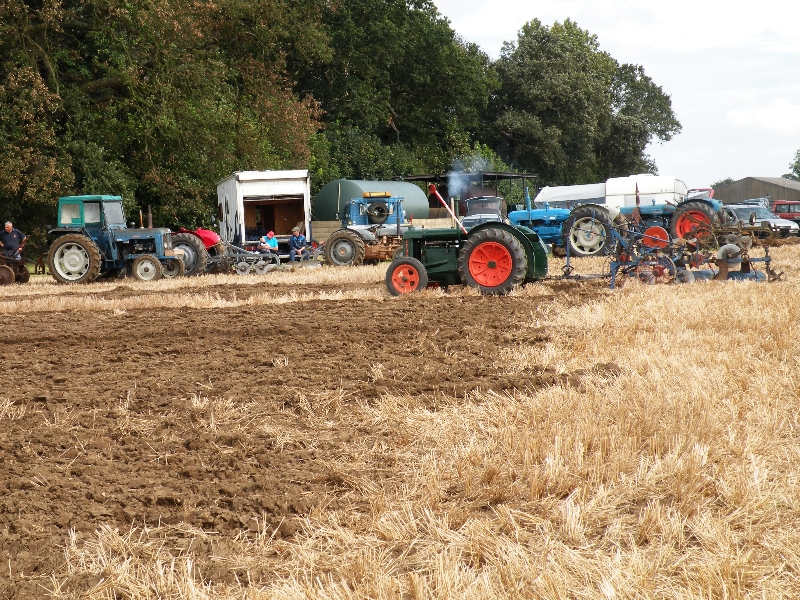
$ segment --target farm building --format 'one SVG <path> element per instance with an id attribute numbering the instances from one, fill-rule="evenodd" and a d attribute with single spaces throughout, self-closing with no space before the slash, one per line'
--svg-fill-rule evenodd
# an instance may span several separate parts
<path id="1" fill-rule="evenodd" d="M 754 198 L 763 198 L 768 196 L 773 200 L 800 200 L 800 182 L 780 177 L 748 177 L 715 188 L 714 198 L 724 203 L 731 204 Z"/>

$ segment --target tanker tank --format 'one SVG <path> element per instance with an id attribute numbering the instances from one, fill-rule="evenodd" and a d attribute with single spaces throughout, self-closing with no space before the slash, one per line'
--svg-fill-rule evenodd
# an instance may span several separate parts
<path id="1" fill-rule="evenodd" d="M 312 210 L 314 219 L 320 221 L 335 221 L 340 208 L 350 200 L 356 198 L 362 198 L 365 192 L 388 192 L 393 196 L 403 197 L 403 209 L 407 219 L 427 219 L 429 215 L 429 205 L 427 196 L 417 185 L 408 182 L 392 181 L 352 180 L 341 179 L 332 181 L 321 188 L 314 200 Z"/>

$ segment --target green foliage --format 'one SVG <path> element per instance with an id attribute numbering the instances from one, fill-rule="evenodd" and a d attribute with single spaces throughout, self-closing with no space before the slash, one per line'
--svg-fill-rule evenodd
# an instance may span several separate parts
<path id="1" fill-rule="evenodd" d="M 587 183 L 637 172 L 655 172 L 655 165 L 644 152 L 653 137 L 665 142 L 681 129 L 672 111 L 669 97 L 645 75 L 643 68 L 637 65 L 618 64 L 611 56 L 599 49 L 598 39 L 569 20 L 547 27 L 536 19 L 523 26 L 515 43 L 506 43 L 497 64 L 501 85 L 496 107 L 497 115 L 495 123 L 501 137 L 498 146 L 509 161 L 525 170 L 538 172 L 545 184 Z"/>
<path id="2" fill-rule="evenodd" d="M 734 178 L 728 177 L 727 178 L 720 180 L 716 182 L 712 183 L 710 187 L 713 189 L 717 189 L 717 188 L 734 182 Z"/>
<path id="3" fill-rule="evenodd" d="M 791 170 L 790 173 L 782 175 L 784 178 L 796 181 L 800 181 L 800 149 L 795 154 L 793 162 L 789 165 Z"/>
<path id="4" fill-rule="evenodd" d="M 134 219 L 151 205 L 157 224 L 173 227 L 207 225 L 216 208 L 216 181 L 234 171 L 309 167 L 315 190 L 334 178 L 387 179 L 405 174 L 448 171 L 454 168 L 539 171 L 545 184 L 596 181 L 612 175 L 656 170 L 643 150 L 654 137 L 665 142 L 680 129 L 667 95 L 636 65 L 620 65 L 599 48 L 596 38 L 570 21 L 548 27 L 532 20 L 494 64 L 478 47 L 459 38 L 429 0 L 220 0 L 191 4 L 176 0 L 64 0 L 54 3 L 0 2 L 0 212 L 25 229 L 40 231 L 54 218 L 59 195 L 91 193 L 120 194 Z"/>
<path id="5" fill-rule="evenodd" d="M 356 178 L 387 177 L 422 170 L 446 169 L 456 155 L 475 141 L 487 122 L 488 99 L 498 83 L 488 57 L 475 46 L 460 40 L 430 2 L 417 0 L 345 0 L 327 6 L 322 16 L 333 51 L 330 56 L 310 65 L 289 63 L 297 79 L 297 92 L 312 94 L 324 109 L 325 135 L 331 146 L 326 163 L 342 176 Z"/>
<path id="6" fill-rule="evenodd" d="M 3 118 L 3 126 L 9 129 L 0 139 L 0 156 L 5 157 L 0 201 L 20 205 L 22 212 L 38 223 L 45 217 L 34 210 L 33 198 L 52 207 L 58 194 L 69 193 L 122 193 L 130 210 L 152 204 L 162 226 L 207 224 L 215 204 L 215 182 L 235 169 L 300 168 L 309 161 L 309 140 L 318 127 L 319 106 L 311 100 L 301 101 L 292 92 L 284 68 L 286 54 L 315 57 L 328 44 L 320 28 L 316 3 L 228 0 L 191 6 L 176 0 L 157 0 L 119 3 L 93 0 L 38 7 L 16 2 L 0 4 L 0 31 L 5 41 L 0 50 L 0 80 L 10 101 L 2 103 L 5 111 L 22 115 L 15 120 Z M 50 176 L 43 186 L 31 177 L 32 164 Z M 32 94 L 19 94 L 19 88 L 29 88 Z M 24 85 L 14 81 L 26 73 Z"/>

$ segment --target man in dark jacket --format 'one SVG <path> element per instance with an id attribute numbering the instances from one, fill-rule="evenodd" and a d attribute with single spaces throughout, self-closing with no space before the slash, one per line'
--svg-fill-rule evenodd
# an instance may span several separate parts
<path id="1" fill-rule="evenodd" d="M 24 246 L 27 237 L 20 231 L 14 228 L 12 222 L 6 222 L 3 231 L 0 231 L 0 245 L 5 256 L 16 260 L 20 260 L 21 256 L 20 252 Z"/>
<path id="2" fill-rule="evenodd" d="M 310 253 L 307 247 L 307 242 L 305 236 L 300 231 L 300 227 L 294 227 L 292 230 L 292 234 L 289 241 L 290 249 L 290 261 L 301 260 L 307 259 Z"/>

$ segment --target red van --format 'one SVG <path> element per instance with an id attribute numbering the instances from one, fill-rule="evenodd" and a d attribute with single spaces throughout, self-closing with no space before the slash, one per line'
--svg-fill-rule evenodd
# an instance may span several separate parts
<path id="1" fill-rule="evenodd" d="M 800 201 L 778 200 L 771 201 L 771 211 L 777 216 L 784 219 L 795 221 L 800 223 Z"/>

